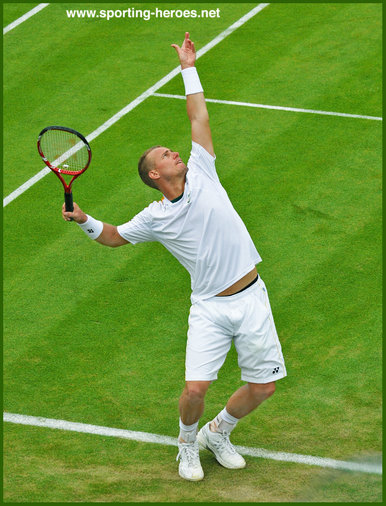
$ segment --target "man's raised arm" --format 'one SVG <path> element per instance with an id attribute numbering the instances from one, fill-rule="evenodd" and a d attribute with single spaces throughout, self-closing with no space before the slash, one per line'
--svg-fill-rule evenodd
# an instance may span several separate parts
<path id="1" fill-rule="evenodd" d="M 209 116 L 206 105 L 202 87 L 195 67 L 196 54 L 194 44 L 189 38 L 189 33 L 186 31 L 184 41 L 181 47 L 175 44 L 171 44 L 177 52 L 181 66 L 181 71 L 185 86 L 185 92 L 187 99 L 187 111 L 189 119 L 191 123 L 192 135 L 192 140 L 200 145 L 214 157 L 214 153 L 212 139 L 209 123 Z"/>

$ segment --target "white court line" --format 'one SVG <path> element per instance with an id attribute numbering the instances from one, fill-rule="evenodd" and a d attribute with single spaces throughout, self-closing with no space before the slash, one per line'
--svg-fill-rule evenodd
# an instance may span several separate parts
<path id="1" fill-rule="evenodd" d="M 87 141 L 90 142 L 97 137 L 147 98 L 152 95 L 180 72 L 180 65 L 156 83 L 104 123 L 93 132 L 86 137 Z M 222 32 L 196 53 L 196 59 L 202 56 L 208 51 L 245 23 L 251 18 L 270 4 L 267 3 L 261 3 Z M 48 168 L 44 168 L 2 200 L 4 208 L 11 202 L 48 174 L 50 170 Z"/>
<path id="2" fill-rule="evenodd" d="M 307 109 L 288 107 L 270 105 L 266 105 L 253 103 L 232 101 L 212 99 L 205 98 L 205 101 L 208 102 L 231 105 L 243 106 L 255 108 L 260 108 L 277 110 L 294 112 L 298 112 L 315 114 L 346 117 L 352 118 L 363 119 L 382 121 L 382 117 L 369 116 L 336 112 Z M 160 97 L 177 99 L 186 100 L 186 96 L 167 94 L 157 93 L 153 93 L 153 96 Z"/>
<path id="3" fill-rule="evenodd" d="M 8 413 L 3 413 L 3 420 L 10 423 L 42 427 L 82 433 L 114 437 L 132 440 L 142 442 L 159 444 L 171 446 L 178 446 L 177 439 L 173 437 L 149 433 L 93 425 L 39 417 Z M 353 462 L 291 453 L 268 451 L 264 449 L 239 446 L 235 446 L 239 453 L 254 457 L 302 464 L 348 471 L 376 474 L 382 474 L 382 468 L 381 464 L 377 464 L 362 462 Z"/>
<path id="4" fill-rule="evenodd" d="M 19 18 L 12 22 L 4 28 L 3 29 L 3 35 L 4 35 L 11 30 L 40 11 L 49 5 L 49 3 L 41 3 L 35 7 Z"/>

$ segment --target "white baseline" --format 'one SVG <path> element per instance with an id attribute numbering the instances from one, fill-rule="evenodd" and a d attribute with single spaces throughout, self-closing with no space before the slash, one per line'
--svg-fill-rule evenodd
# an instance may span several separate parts
<path id="1" fill-rule="evenodd" d="M 113 428 L 47 418 L 15 414 L 5 412 L 3 415 L 3 421 L 17 424 L 49 428 L 75 432 L 128 439 L 140 442 L 151 443 L 173 446 L 178 446 L 177 438 L 150 433 Z M 290 453 L 272 451 L 268 451 L 264 449 L 239 446 L 235 446 L 239 453 L 245 455 L 254 457 L 295 463 L 355 472 L 375 474 L 382 474 L 382 465 L 373 463 L 344 461 L 327 458 Z"/>
<path id="2" fill-rule="evenodd" d="M 12 22 L 4 28 L 3 29 L 3 35 L 4 35 L 8 32 L 28 19 L 49 5 L 49 3 L 41 3 L 35 7 L 19 18 Z"/>
<path id="3" fill-rule="evenodd" d="M 117 113 L 86 137 L 89 143 L 110 127 L 163 86 L 173 78 L 180 72 L 180 64 L 168 74 L 156 83 Z M 234 31 L 245 23 L 250 19 L 270 4 L 262 2 L 218 35 L 213 40 L 197 51 L 196 59 L 202 56 Z M 11 202 L 48 174 L 51 170 L 46 167 L 23 184 L 3 199 L 3 208 Z"/>
<path id="4" fill-rule="evenodd" d="M 337 112 L 317 110 L 270 105 L 266 105 L 253 103 L 233 101 L 204 98 L 206 102 L 230 105 L 243 106 L 255 108 L 259 108 L 276 110 L 294 112 L 298 112 L 316 114 L 325 115 L 346 117 L 351 118 L 373 120 L 382 121 L 383 117 L 381 117 L 353 114 Z M 158 97 L 186 100 L 185 96 L 178 95 L 157 93 L 153 93 L 153 96 Z"/>

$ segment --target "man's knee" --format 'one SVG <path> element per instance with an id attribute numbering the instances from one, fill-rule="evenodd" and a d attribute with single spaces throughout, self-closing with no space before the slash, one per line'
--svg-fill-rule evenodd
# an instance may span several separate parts
<path id="1" fill-rule="evenodd" d="M 258 399 L 262 399 L 264 400 L 270 397 L 274 394 L 275 390 L 275 382 L 272 382 L 264 384 L 248 383 L 249 389 L 252 396 L 257 398 Z"/>
<path id="2" fill-rule="evenodd" d="M 186 395 L 190 401 L 200 401 L 204 398 L 209 387 L 211 382 L 207 381 L 187 381 L 185 385 L 185 389 L 182 395 Z"/>

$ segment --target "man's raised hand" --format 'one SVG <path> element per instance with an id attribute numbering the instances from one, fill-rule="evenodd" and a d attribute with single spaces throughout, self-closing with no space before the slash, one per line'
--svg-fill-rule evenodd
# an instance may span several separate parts
<path id="1" fill-rule="evenodd" d="M 194 43 L 189 39 L 189 32 L 185 32 L 185 38 L 181 47 L 176 44 L 170 44 L 176 51 L 178 55 L 181 65 L 181 69 L 183 69 L 194 66 L 196 57 L 196 52 L 194 47 Z"/>

